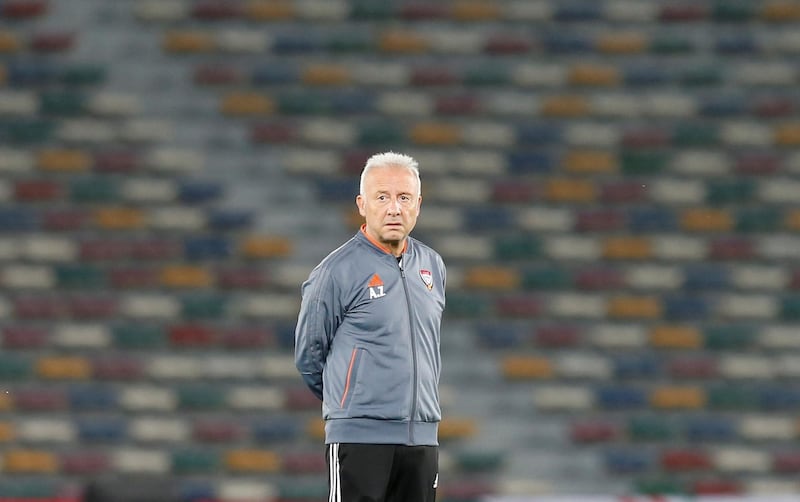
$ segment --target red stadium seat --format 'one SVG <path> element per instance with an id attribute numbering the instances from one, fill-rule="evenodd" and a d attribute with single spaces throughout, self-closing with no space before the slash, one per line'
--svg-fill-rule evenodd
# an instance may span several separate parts
<path id="1" fill-rule="evenodd" d="M 15 409 L 20 411 L 39 412 L 64 411 L 68 408 L 68 397 L 65 392 L 54 388 L 40 388 L 25 388 L 16 390 L 13 397 Z"/>
<path id="2" fill-rule="evenodd" d="M 132 357 L 117 355 L 99 357 L 93 361 L 93 366 L 92 371 L 94 378 L 105 380 L 135 381 L 141 379 L 144 374 L 144 369 L 141 361 Z"/>
<path id="3" fill-rule="evenodd" d="M 580 443 L 589 443 L 610 441 L 619 437 L 620 433 L 620 429 L 615 423 L 599 420 L 588 420 L 573 423 L 570 428 L 570 437 L 573 442 Z"/>
<path id="4" fill-rule="evenodd" d="M 536 345 L 542 347 L 553 348 L 576 347 L 581 341 L 581 335 L 580 330 L 577 326 L 563 325 L 544 325 L 536 328 L 534 338 Z"/>
<path id="5" fill-rule="evenodd" d="M 243 436 L 243 430 L 236 422 L 219 419 L 204 419 L 194 423 L 193 428 L 192 435 L 194 439 L 201 442 L 218 443 L 228 443 L 233 442 L 239 439 Z"/>
<path id="6" fill-rule="evenodd" d="M 45 347 L 48 343 L 49 333 L 47 329 L 41 326 L 31 326 L 22 325 L 18 326 L 6 326 L 3 330 L 3 348 L 8 349 L 37 349 Z"/>
<path id="7" fill-rule="evenodd" d="M 661 453 L 661 465 L 666 471 L 680 472 L 701 471 L 710 469 L 713 465 L 710 456 L 705 452 L 700 450 L 686 449 L 667 449 Z"/>
<path id="8" fill-rule="evenodd" d="M 169 341 L 173 347 L 184 348 L 194 348 L 211 346 L 215 344 L 217 336 L 215 330 L 208 326 L 193 324 L 184 324 L 170 327 L 168 331 Z"/>

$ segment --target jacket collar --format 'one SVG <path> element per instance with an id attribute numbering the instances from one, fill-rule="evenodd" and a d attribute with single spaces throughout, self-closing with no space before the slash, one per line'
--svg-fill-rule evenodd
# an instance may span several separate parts
<path id="1" fill-rule="evenodd" d="M 362 224 L 358 233 L 365 239 L 373 246 L 382 252 L 386 254 L 392 255 L 392 251 L 376 240 L 366 232 L 366 225 Z M 410 237 L 406 237 L 403 248 L 401 254 L 405 254 L 408 250 L 409 242 Z"/>

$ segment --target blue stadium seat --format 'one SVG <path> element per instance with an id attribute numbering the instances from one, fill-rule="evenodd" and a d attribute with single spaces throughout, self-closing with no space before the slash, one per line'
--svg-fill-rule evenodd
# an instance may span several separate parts
<path id="1" fill-rule="evenodd" d="M 759 401 L 759 408 L 766 411 L 773 412 L 791 412 L 796 413 L 800 408 L 800 389 L 794 387 L 778 385 L 772 385 L 758 389 Z"/>
<path id="2" fill-rule="evenodd" d="M 517 150 L 508 154 L 508 171 L 510 175 L 519 177 L 524 175 L 547 174 L 553 172 L 556 164 L 552 156 L 544 152 L 535 151 Z"/>
<path id="3" fill-rule="evenodd" d="M 610 410 L 633 410 L 645 408 L 648 404 L 648 398 L 645 389 L 628 386 L 616 386 L 599 387 L 596 391 L 596 397 L 598 405 L 601 409 Z"/>
<path id="4" fill-rule="evenodd" d="M 728 34 L 718 37 L 715 43 L 715 50 L 718 54 L 733 56 L 741 56 L 755 53 L 760 50 L 757 39 L 749 33 L 743 33 L 739 34 Z"/>
<path id="5" fill-rule="evenodd" d="M 179 183 L 178 188 L 178 197 L 181 202 L 189 204 L 200 204 L 213 201 L 219 198 L 223 193 L 223 183 L 216 181 L 209 181 L 187 180 Z"/>
<path id="6" fill-rule="evenodd" d="M 27 232 L 37 230 L 39 223 L 36 213 L 32 208 L 15 207 L 9 208 L 0 208 L 0 232 Z"/>
<path id="7" fill-rule="evenodd" d="M 547 53 L 551 53 L 555 55 L 562 54 L 580 54 L 589 52 L 592 47 L 592 40 L 587 36 L 580 35 L 573 32 L 564 32 L 551 32 L 546 34 L 542 37 L 541 44 Z"/>
<path id="8" fill-rule="evenodd" d="M 85 384 L 71 387 L 69 390 L 69 405 L 72 410 L 81 412 L 89 410 L 94 411 L 103 411 L 112 410 L 117 407 L 117 393 L 111 386 L 99 384 Z"/>
<path id="9" fill-rule="evenodd" d="M 563 127 L 558 124 L 543 122 L 524 122 L 516 126 L 516 139 L 518 145 L 526 147 L 538 145 L 548 145 L 560 143 L 563 139 Z"/>
<path id="10" fill-rule="evenodd" d="M 652 469 L 655 465 L 654 455 L 650 452 L 640 448 L 632 449 L 622 449 L 618 447 L 612 447 L 605 452 L 603 461 L 605 468 L 609 473 L 625 475 L 644 473 Z"/>
<path id="11" fill-rule="evenodd" d="M 190 237 L 185 239 L 184 244 L 184 255 L 187 260 L 197 260 L 224 259 L 233 255 L 233 244 L 230 239 L 220 236 L 209 236 L 207 237 Z"/>
<path id="12" fill-rule="evenodd" d="M 699 296 L 692 296 L 678 295 L 664 298 L 663 302 L 664 308 L 664 318 L 674 320 L 702 320 L 708 317 L 710 310 L 709 299 Z"/>
<path id="13" fill-rule="evenodd" d="M 207 224 L 211 229 L 224 232 L 234 230 L 240 230 L 248 227 L 252 224 L 254 216 L 252 210 L 230 209 L 213 209 L 208 214 Z"/>
<path id="14" fill-rule="evenodd" d="M 661 207 L 646 207 L 642 208 L 632 208 L 628 214 L 628 225 L 631 231 L 637 233 L 643 233 L 670 232 L 675 231 L 678 227 L 677 217 L 674 211 L 670 209 Z"/>
<path id="15" fill-rule="evenodd" d="M 730 287 L 730 275 L 728 269 L 722 266 L 715 264 L 704 264 L 700 265 L 691 265 L 686 268 L 684 274 L 685 278 L 683 288 L 691 291 L 704 290 L 723 290 Z"/>
<path id="16" fill-rule="evenodd" d="M 720 443 L 728 442 L 736 438 L 738 433 L 736 421 L 730 417 L 715 415 L 689 418 L 686 422 L 684 432 L 687 440 L 693 443 L 703 442 Z"/>
<path id="17" fill-rule="evenodd" d="M 500 231 L 511 229 L 514 223 L 513 214 L 507 208 L 491 206 L 485 207 L 469 207 L 464 210 L 464 220 L 466 227 L 481 231 L 489 229 Z"/>
<path id="18" fill-rule="evenodd" d="M 260 419 L 254 422 L 251 426 L 251 435 L 258 443 L 277 443 L 291 441 L 295 440 L 303 431 L 301 426 L 296 419 L 289 417 L 280 417 L 276 418 L 270 418 Z"/>
<path id="19" fill-rule="evenodd" d="M 20 87 L 27 88 L 41 86 L 52 83 L 57 79 L 59 72 L 55 64 L 44 59 L 38 58 L 28 58 L 15 61 L 11 61 L 6 68 L 8 84 L 13 87 Z"/>
<path id="20" fill-rule="evenodd" d="M 661 359 L 655 355 L 643 354 L 618 355 L 613 358 L 614 378 L 618 380 L 643 380 L 656 379 L 661 373 Z"/>
<path id="21" fill-rule="evenodd" d="M 491 349 L 500 349 L 517 347 L 524 343 L 525 336 L 523 331 L 517 324 L 496 322 L 494 323 L 486 323 L 482 324 L 476 328 L 476 332 L 479 342 L 484 347 Z"/>
<path id="22" fill-rule="evenodd" d="M 80 440 L 89 443 L 119 443 L 126 439 L 127 435 L 127 422 L 124 418 L 111 416 L 112 417 L 85 417 L 77 419 L 77 424 L 78 436 Z"/>

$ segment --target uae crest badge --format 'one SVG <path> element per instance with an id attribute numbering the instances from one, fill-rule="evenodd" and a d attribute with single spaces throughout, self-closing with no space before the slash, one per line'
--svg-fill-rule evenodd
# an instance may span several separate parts
<path id="1" fill-rule="evenodd" d="M 428 290 L 432 290 L 433 284 L 432 279 L 432 275 L 431 271 L 424 269 L 420 269 L 420 276 L 423 282 L 424 283 Z"/>

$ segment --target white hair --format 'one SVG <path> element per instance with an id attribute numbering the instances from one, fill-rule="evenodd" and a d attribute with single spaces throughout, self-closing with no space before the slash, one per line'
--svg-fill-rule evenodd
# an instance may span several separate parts
<path id="1" fill-rule="evenodd" d="M 383 166 L 397 166 L 406 168 L 414 174 L 416 178 L 418 186 L 418 196 L 421 192 L 421 182 L 419 172 L 418 163 L 413 157 L 403 154 L 390 151 L 376 154 L 368 159 L 361 173 L 359 190 L 361 195 L 364 195 L 365 176 L 372 168 Z"/>

